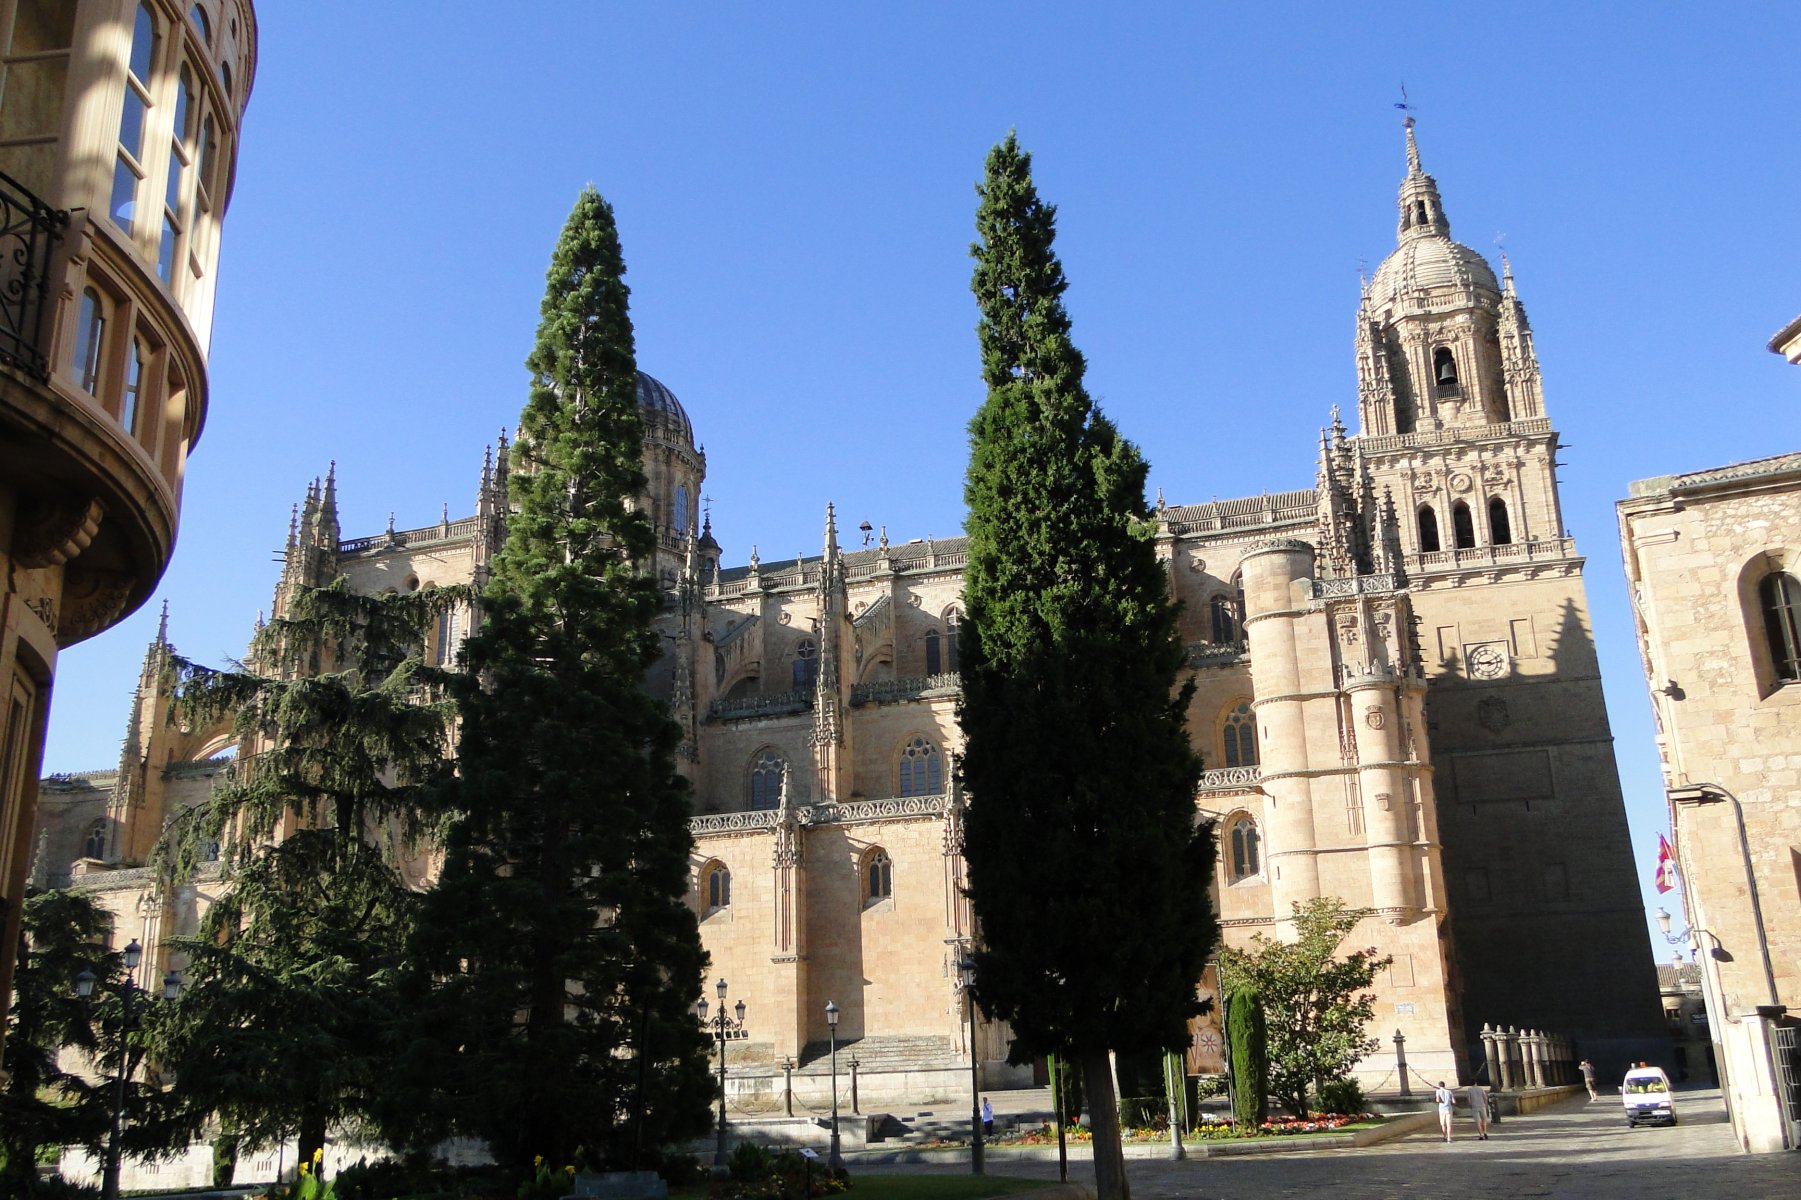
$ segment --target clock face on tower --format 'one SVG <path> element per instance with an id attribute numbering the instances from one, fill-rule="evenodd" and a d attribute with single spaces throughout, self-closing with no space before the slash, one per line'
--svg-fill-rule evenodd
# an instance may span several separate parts
<path id="1" fill-rule="evenodd" d="M 1499 643 L 1489 643 L 1469 648 L 1467 655 L 1467 674 L 1474 679 L 1496 679 L 1505 674 L 1508 666 L 1508 655 Z"/>

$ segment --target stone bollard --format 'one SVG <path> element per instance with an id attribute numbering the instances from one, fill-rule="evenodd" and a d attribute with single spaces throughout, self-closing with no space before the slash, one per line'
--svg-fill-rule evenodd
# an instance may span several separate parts
<path id="1" fill-rule="evenodd" d="M 1510 1027 L 1505 1030 L 1497 1030 L 1496 1037 L 1500 1053 L 1501 1089 L 1507 1091 L 1516 1091 L 1516 1075 L 1514 1059 L 1516 1033 Z"/>
<path id="2" fill-rule="evenodd" d="M 1411 1096 L 1408 1067 L 1405 1055 L 1405 1038 L 1401 1030 L 1397 1029 L 1393 1037 L 1396 1056 L 1396 1068 L 1399 1079 L 1399 1094 L 1403 1099 Z"/>
<path id="3" fill-rule="evenodd" d="M 860 1110 L 858 1084 L 859 1059 L 853 1054 L 849 1062 L 850 1107 L 853 1114 L 861 1115 Z"/>
<path id="4" fill-rule="evenodd" d="M 793 1091 L 792 1076 L 795 1066 L 794 1058 L 786 1058 L 783 1063 L 784 1077 L 784 1099 L 785 1115 L 793 1117 Z"/>
<path id="5" fill-rule="evenodd" d="M 1489 1087 L 1495 1090 L 1500 1090 L 1501 1086 L 1500 1055 L 1498 1041 L 1498 1035 L 1489 1025 L 1485 1024 L 1481 1034 Z"/>
<path id="6" fill-rule="evenodd" d="M 1535 1088 L 1546 1087 L 1544 1034 L 1536 1029 L 1531 1035 L 1529 1041 L 1529 1073 Z"/>

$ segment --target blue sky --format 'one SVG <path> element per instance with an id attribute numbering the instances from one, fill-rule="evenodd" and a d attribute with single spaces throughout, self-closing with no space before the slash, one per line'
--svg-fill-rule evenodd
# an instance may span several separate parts
<path id="1" fill-rule="evenodd" d="M 1647 876 L 1666 819 L 1611 508 L 1632 479 L 1796 450 L 1801 374 L 1763 346 L 1801 307 L 1801 165 L 1792 134 L 1801 103 L 1801 9 L 1793 5 L 775 4 L 263 2 L 258 66 L 224 238 L 207 429 L 190 462 L 179 549 L 160 590 L 178 649 L 209 661 L 238 653 L 272 590 L 289 507 L 335 458 L 346 537 L 469 513 L 484 446 L 517 417 L 549 249 L 580 187 L 591 181 L 615 204 L 630 272 L 640 365 L 680 395 L 710 456 L 707 495 L 728 562 L 817 552 L 828 500 L 847 529 L 867 519 L 900 540 L 960 532 L 966 421 L 981 400 L 968 280 L 976 181 L 987 148 L 1015 127 L 1058 214 L 1070 309 L 1094 396 L 1151 460 L 1151 483 L 1176 504 L 1311 486 L 1317 433 L 1335 403 L 1356 412 L 1352 336 L 1359 278 L 1394 247 L 1394 191 L 1405 169 L 1397 89 L 1406 81 L 1426 168 L 1438 178 L 1455 237 L 1492 257 L 1502 235 L 1538 339 L 1549 415 L 1563 434 L 1565 515 L 1582 551 L 1636 850 Z M 157 603 L 61 659 L 45 770 L 110 768 Z"/>

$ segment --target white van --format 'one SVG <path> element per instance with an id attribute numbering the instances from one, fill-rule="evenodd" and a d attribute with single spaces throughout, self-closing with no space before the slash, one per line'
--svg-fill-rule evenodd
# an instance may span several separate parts
<path id="1" fill-rule="evenodd" d="M 1626 1072 L 1621 1090 L 1628 1127 L 1635 1127 L 1639 1124 L 1664 1122 L 1673 1125 L 1677 1122 L 1669 1080 L 1662 1068 L 1639 1065 Z"/>

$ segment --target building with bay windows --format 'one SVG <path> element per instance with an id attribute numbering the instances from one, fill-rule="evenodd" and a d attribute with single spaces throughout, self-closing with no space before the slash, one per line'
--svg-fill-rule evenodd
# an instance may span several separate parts
<path id="1" fill-rule="evenodd" d="M 20 903 L 31 862 L 42 743 L 58 653 L 112 626 L 144 602 L 163 573 L 175 543 L 185 463 L 203 428 L 208 406 L 207 363 L 222 223 L 231 189 L 239 126 L 256 65 L 256 22 L 250 0 L 0 0 L 0 577 L 0 1015 L 2 1037 L 19 933 Z M 116 859 L 123 849 L 112 829 L 89 831 L 83 847 Z"/>
<path id="2" fill-rule="evenodd" d="M 1222 842 L 1217 877 L 1192 881 L 1196 912 L 1215 905 L 1230 943 L 1285 932 L 1296 904 L 1333 896 L 1370 911 L 1352 938 L 1394 958 L 1377 982 L 1379 1033 L 1404 1032 L 1410 1062 L 1434 1078 L 1472 1073 L 1486 1024 L 1574 1037 L 1604 1072 L 1668 1052 L 1588 617 L 1581 555 L 1563 527 L 1554 468 L 1558 439 L 1545 406 L 1531 331 L 1512 276 L 1457 242 L 1409 127 L 1395 250 L 1369 280 L 1355 312 L 1356 433 L 1337 418 L 1293 450 L 1316 463 L 1316 487 L 1221 501 L 1156 504 L 1154 543 L 1182 612 L 1195 688 L 1188 723 L 1207 768 L 1195 796 L 1196 819 L 1214 821 Z M 748 1006 L 750 1037 L 732 1046 L 734 1098 L 744 1105 L 781 1086 L 783 1062 L 813 1063 L 825 1050 L 827 1000 L 842 1013 L 837 1035 L 860 1057 L 867 1103 L 891 1089 L 919 1099 L 966 1089 L 970 1055 L 1002 1086 L 1007 1031 L 981 1022 L 969 1046 L 958 965 L 978 932 L 963 894 L 957 712 L 963 540 L 895 539 L 883 528 L 848 548 L 823 496 L 820 552 L 780 561 L 724 550 L 697 504 L 707 467 L 688 412 L 666 385 L 639 377 L 647 489 L 640 501 L 655 522 L 666 652 L 651 674 L 682 732 L 682 762 L 697 801 L 691 899 L 714 970 Z M 343 574 L 357 589 L 409 591 L 484 580 L 508 511 L 504 442 L 481 464 L 473 516 L 345 538 L 331 474 L 309 486 L 289 531 L 278 595 Z M 142 840 L 114 823 L 157 828 L 206 771 L 217 744 L 195 729 L 173 756 L 154 747 L 177 735 L 157 720 L 159 674 L 147 667 L 119 771 L 62 783 L 43 861 L 68 864 L 107 837 L 108 857 L 79 864 L 83 885 L 139 899 Z M 448 618 L 428 640 L 427 654 L 451 662 L 468 621 Z M 1386 1051 L 1361 1066 L 1366 1088 L 1397 1087 Z M 185 922 L 192 898 L 170 897 L 165 920 Z"/>

